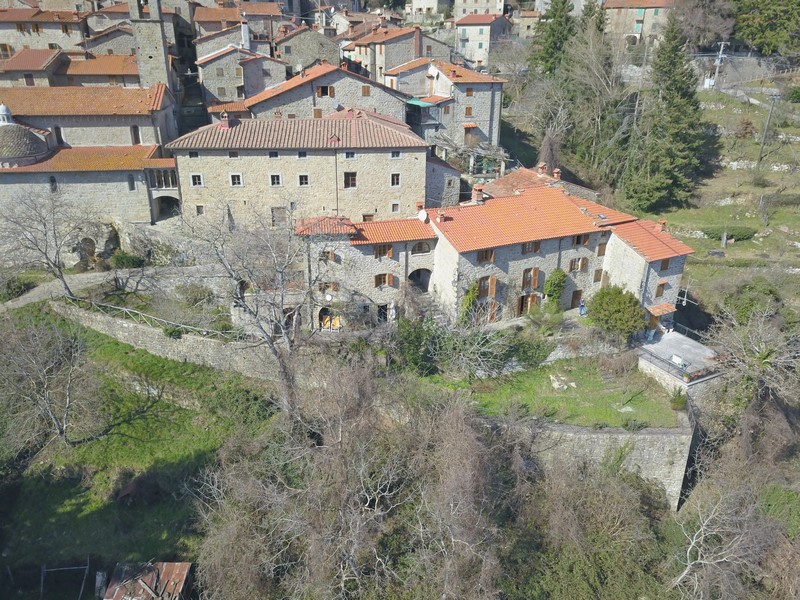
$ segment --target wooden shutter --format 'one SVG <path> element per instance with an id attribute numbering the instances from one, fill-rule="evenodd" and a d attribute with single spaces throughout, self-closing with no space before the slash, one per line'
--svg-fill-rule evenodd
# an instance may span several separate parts
<path id="1" fill-rule="evenodd" d="M 488 296 L 492 298 L 494 298 L 496 294 L 496 276 L 490 276 L 489 281 L 489 289 Z"/>
<path id="2" fill-rule="evenodd" d="M 374 258 L 379 258 L 379 250 L 380 246 L 379 245 L 375 245 L 374 248 Z"/>
<path id="3" fill-rule="evenodd" d="M 334 86 L 328 86 L 328 92 L 329 97 L 333 98 L 334 96 Z"/>
<path id="4" fill-rule="evenodd" d="M 388 248 L 387 254 L 385 255 L 389 258 L 392 258 L 393 256 L 393 245 L 389 245 Z"/>
<path id="5" fill-rule="evenodd" d="M 538 267 L 537 267 L 533 269 L 532 282 L 532 289 L 538 289 L 539 287 L 539 283 L 540 271 Z"/>
<path id="6" fill-rule="evenodd" d="M 588 267 L 588 258 L 584 257 L 580 259 L 580 269 L 581 271 L 585 271 Z"/>
<path id="7" fill-rule="evenodd" d="M 582 236 L 582 243 L 584 246 L 588 246 L 589 241 L 590 237 L 588 234 L 586 234 Z"/>
<path id="8" fill-rule="evenodd" d="M 532 269 L 524 269 L 522 277 L 522 290 L 526 289 L 532 286 Z"/>
<path id="9" fill-rule="evenodd" d="M 317 87 L 316 90 L 316 96 L 318 97 L 322 97 L 322 89 L 321 87 Z"/>
<path id="10" fill-rule="evenodd" d="M 390 287 L 394 287 L 394 274 L 391 274 L 391 273 L 387 275 L 387 285 Z"/>

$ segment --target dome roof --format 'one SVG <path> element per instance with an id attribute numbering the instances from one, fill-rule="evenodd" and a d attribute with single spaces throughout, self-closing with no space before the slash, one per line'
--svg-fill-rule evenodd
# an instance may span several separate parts
<path id="1" fill-rule="evenodd" d="M 6 124 L 0 128 L 0 161 L 11 159 L 20 159 L 29 158 L 33 159 L 39 156 L 46 155 L 49 151 L 46 142 L 37 136 L 26 127 L 16 124 Z"/>

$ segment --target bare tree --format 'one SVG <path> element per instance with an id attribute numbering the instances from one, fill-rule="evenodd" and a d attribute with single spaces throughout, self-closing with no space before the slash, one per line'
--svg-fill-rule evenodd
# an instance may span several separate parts
<path id="1" fill-rule="evenodd" d="M 520 101 L 520 105 L 525 107 L 525 115 L 520 122 L 521 127 L 542 137 L 540 151 L 539 162 L 547 162 L 548 172 L 552 173 L 553 169 L 559 167 L 558 158 L 566 135 L 572 126 L 569 110 L 571 102 L 567 91 L 561 82 L 555 78 L 547 77 L 540 77 L 527 86 Z"/>
<path id="2" fill-rule="evenodd" d="M 716 42 L 728 40 L 732 33 L 736 22 L 736 6 L 728 0 L 682 0 L 677 3 L 676 9 L 681 28 L 689 44 L 695 47 L 708 47 Z"/>
<path id="3" fill-rule="evenodd" d="M 500 76 L 505 79 L 503 90 L 509 99 L 509 112 L 513 112 L 523 91 L 530 81 L 529 57 L 530 53 L 530 40 L 518 39 L 510 39 L 491 44 L 489 63 L 494 71 L 498 71 Z"/>
<path id="4" fill-rule="evenodd" d="M 59 191 L 48 193 L 31 189 L 17 195 L 0 208 L 0 232 L 7 247 L 7 256 L 17 265 L 23 267 L 35 266 L 45 269 L 60 281 L 67 295 L 73 295 L 64 275 L 65 266 L 64 261 L 69 254 L 79 250 L 86 231 L 96 221 L 91 210 L 66 198 Z"/>
<path id="5" fill-rule="evenodd" d="M 17 452 L 40 448 L 55 440 L 71 446 L 96 432 L 101 419 L 95 379 L 87 364 L 85 345 L 74 331 L 64 330 L 54 323 L 38 322 L 32 318 L 21 320 L 6 318 L 3 324 L 4 342 L 0 351 L 0 404 L 7 416 L 8 426 L 4 436 L 8 447 Z"/>

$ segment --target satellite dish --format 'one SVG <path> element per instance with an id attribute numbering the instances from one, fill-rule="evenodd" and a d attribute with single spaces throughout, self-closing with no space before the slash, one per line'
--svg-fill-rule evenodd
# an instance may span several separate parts
<path id="1" fill-rule="evenodd" d="M 421 210 L 420 210 L 417 216 L 418 219 L 423 223 L 427 223 L 429 218 L 427 212 L 423 209 Z"/>
<path id="2" fill-rule="evenodd" d="M 303 67 L 301 63 L 297 63 L 295 67 L 297 73 L 303 70 Z"/>

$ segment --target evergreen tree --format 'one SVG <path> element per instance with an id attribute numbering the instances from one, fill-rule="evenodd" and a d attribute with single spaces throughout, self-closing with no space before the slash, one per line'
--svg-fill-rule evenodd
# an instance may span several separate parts
<path id="1" fill-rule="evenodd" d="M 590 27 L 594 27 L 599 32 L 603 32 L 605 28 L 605 14 L 602 8 L 596 0 L 587 0 L 583 7 L 579 22 L 579 26 L 582 31 L 587 31 Z"/>
<path id="2" fill-rule="evenodd" d="M 774 53 L 792 54 L 800 51 L 800 3 L 796 0 L 736 0 L 739 12 L 736 22 L 736 36 L 744 41 L 753 48 L 766 55 L 770 55 Z"/>
<path id="3" fill-rule="evenodd" d="M 631 143 L 629 164 L 625 180 L 625 194 L 634 209 L 649 210 L 686 204 L 694 191 L 698 171 L 701 163 L 700 154 L 703 143 L 703 126 L 699 101 L 696 94 L 697 76 L 683 47 L 683 40 L 675 14 L 670 14 L 662 42 L 655 51 L 652 66 L 652 88 L 642 95 L 643 112 Z"/>
<path id="4" fill-rule="evenodd" d="M 537 27 L 533 43 L 534 50 L 531 56 L 531 65 L 545 74 L 553 74 L 560 65 L 564 55 L 564 47 L 576 32 L 577 28 L 576 19 L 570 14 L 573 9 L 572 3 L 568 0 L 553 0 L 550 7 Z"/>

